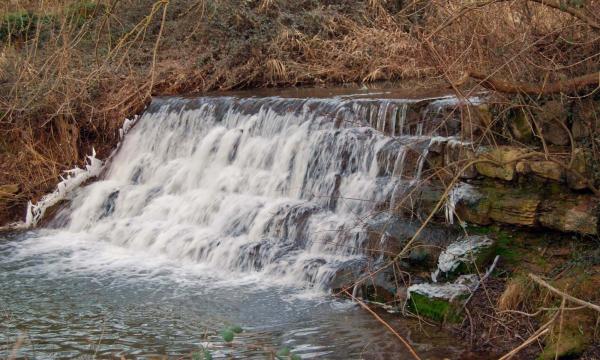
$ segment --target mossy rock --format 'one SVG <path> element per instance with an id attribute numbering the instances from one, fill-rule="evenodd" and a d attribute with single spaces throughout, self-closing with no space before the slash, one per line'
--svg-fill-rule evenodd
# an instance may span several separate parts
<path id="1" fill-rule="evenodd" d="M 494 244 L 488 248 L 490 252 L 482 253 L 477 264 L 478 266 L 485 265 L 497 255 L 505 262 L 512 263 L 516 263 L 522 256 L 520 247 L 515 242 L 513 235 L 507 231 L 496 225 L 491 226 L 471 226 L 467 227 L 466 232 L 470 234 L 485 235 L 494 234 L 493 236 L 495 240 Z"/>
<path id="2" fill-rule="evenodd" d="M 568 326 L 563 328 L 559 338 L 558 334 L 553 334 L 550 341 L 546 345 L 539 357 L 540 360 L 548 360 L 555 359 L 557 353 L 559 359 L 574 358 L 583 353 L 586 349 L 590 342 L 589 336 L 582 332 L 577 328 L 573 328 L 572 326 Z"/>
<path id="3" fill-rule="evenodd" d="M 504 231 L 500 231 L 496 236 L 495 249 L 495 255 L 500 256 L 505 263 L 514 264 L 518 263 L 522 256 L 521 250 L 517 244 L 515 244 L 515 240 L 512 235 Z"/>
<path id="4" fill-rule="evenodd" d="M 451 302 L 447 300 L 443 299 L 430 298 L 421 294 L 412 292 L 408 301 L 408 305 L 411 310 L 421 316 L 440 322 L 444 322 L 457 323 L 462 320 L 462 316 L 460 314 L 460 307 L 459 305 L 460 301 L 455 301 Z M 464 300 L 461 296 L 458 300 Z"/>
<path id="5" fill-rule="evenodd" d="M 479 174 L 487 177 L 500 179 L 510 181 L 514 179 L 516 174 L 516 160 L 525 153 L 525 150 L 521 148 L 509 146 L 499 146 L 494 148 L 482 148 L 477 157 L 481 162 L 476 163 L 475 166 Z"/>
<path id="6" fill-rule="evenodd" d="M 522 142 L 529 143 L 533 138 L 533 131 L 532 127 L 531 122 L 527 113 L 522 109 L 517 109 L 511 117 L 510 122 L 510 128 L 511 132 L 516 139 Z"/>

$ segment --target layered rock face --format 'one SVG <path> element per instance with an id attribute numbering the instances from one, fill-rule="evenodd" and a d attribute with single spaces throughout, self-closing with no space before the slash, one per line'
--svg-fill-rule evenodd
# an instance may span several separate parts
<path id="1" fill-rule="evenodd" d="M 445 157 L 443 168 L 470 185 L 468 192 L 448 201 L 456 216 L 463 222 L 480 225 L 488 225 L 492 223 L 544 228 L 587 235 L 597 235 L 600 209 L 597 187 L 600 183 L 596 147 L 599 140 L 600 118 L 600 101 L 571 104 L 549 101 L 533 111 L 526 112 L 519 109 L 507 118 L 496 116 L 489 106 L 475 105 L 469 112 L 478 115 L 462 120 L 462 134 L 472 134 L 471 143 L 465 141 L 458 151 L 446 144 L 444 149 L 439 150 Z M 444 185 L 434 181 L 426 191 L 429 195 L 424 196 L 426 210 L 432 210 L 436 201 L 443 195 Z M 473 164 L 462 168 L 456 164 Z M 486 133 L 500 135 L 486 137 Z M 505 122 L 508 126 L 498 125 Z M 462 187 L 460 183 L 454 187 Z"/>

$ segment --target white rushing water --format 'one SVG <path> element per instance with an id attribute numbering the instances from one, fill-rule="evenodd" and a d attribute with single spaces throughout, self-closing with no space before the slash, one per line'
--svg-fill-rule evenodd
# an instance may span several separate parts
<path id="1" fill-rule="evenodd" d="M 373 212 L 390 208 L 421 175 L 430 145 L 441 140 L 423 136 L 427 124 L 407 118 L 407 100 L 245 98 L 220 97 L 192 99 L 156 99 L 125 138 L 102 179 L 76 192 L 69 207 L 54 221 L 62 238 L 85 238 L 152 258 L 158 256 L 183 264 L 195 264 L 228 276 L 244 273 L 256 273 L 282 283 L 325 288 L 339 267 L 362 256 L 361 248 L 366 240 L 363 222 Z"/>

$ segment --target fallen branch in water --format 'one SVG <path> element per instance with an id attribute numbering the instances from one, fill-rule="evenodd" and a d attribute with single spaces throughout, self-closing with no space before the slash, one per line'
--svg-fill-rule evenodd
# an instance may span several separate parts
<path id="1" fill-rule="evenodd" d="M 346 290 L 342 290 L 355 301 L 363 308 L 369 312 L 372 315 L 381 323 L 401 341 L 405 345 L 412 356 L 418 360 L 422 360 L 419 356 L 407 340 L 406 340 L 399 334 L 384 320 L 376 313 L 371 309 L 363 302 L 359 299 L 354 296 Z"/>

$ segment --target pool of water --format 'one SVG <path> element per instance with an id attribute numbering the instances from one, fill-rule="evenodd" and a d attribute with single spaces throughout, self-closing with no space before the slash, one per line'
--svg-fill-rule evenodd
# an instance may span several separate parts
<path id="1" fill-rule="evenodd" d="M 333 298 L 327 294 L 304 288 L 267 284 L 256 274 L 218 273 L 198 266 L 173 262 L 168 259 L 87 239 L 81 235 L 51 230 L 38 230 L 30 232 L 0 237 L 0 359 L 14 355 L 18 358 L 121 358 L 151 358 L 158 355 L 162 356 L 190 358 L 193 353 L 203 348 L 209 348 L 214 358 L 265 359 L 278 349 L 287 347 L 304 359 L 411 359 L 410 355 L 399 341 L 391 335 L 370 315 L 352 302 Z M 404 336 L 410 340 L 422 357 L 427 359 L 464 358 L 468 356 L 460 342 L 438 329 L 383 313 L 383 317 Z M 244 330 L 229 345 L 219 335 L 220 329 L 239 324 Z"/>

